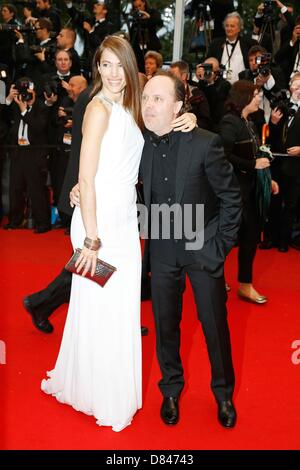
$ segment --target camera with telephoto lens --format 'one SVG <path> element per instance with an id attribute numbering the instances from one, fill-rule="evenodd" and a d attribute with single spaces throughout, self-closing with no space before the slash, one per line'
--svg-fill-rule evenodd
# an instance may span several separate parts
<path id="1" fill-rule="evenodd" d="M 16 24 L 0 23 L 0 31 L 9 31 L 13 32 L 16 30 L 22 33 L 34 32 L 35 31 L 35 27 L 31 23 L 27 24 L 22 24 L 20 25 Z"/>
<path id="2" fill-rule="evenodd" d="M 212 77 L 213 69 L 213 65 L 208 63 L 204 63 L 197 65 L 197 68 L 203 68 L 204 70 L 203 79 L 206 80 L 210 79 Z"/>
<path id="3" fill-rule="evenodd" d="M 44 49 L 48 62 L 54 60 L 55 53 L 57 49 L 56 47 L 57 46 L 53 44 L 48 46 L 34 45 L 29 46 L 29 48 L 32 54 L 41 53 Z"/>
<path id="4" fill-rule="evenodd" d="M 131 15 L 134 21 L 138 21 L 144 18 L 144 16 L 142 12 L 140 10 L 136 9 L 131 12 Z"/>
<path id="5" fill-rule="evenodd" d="M 272 92 L 270 97 L 269 100 L 271 108 L 271 109 L 275 109 L 276 108 L 282 113 L 284 117 L 290 117 L 294 116 L 296 112 L 294 108 L 293 107 L 293 103 L 290 102 L 290 92 L 287 90 L 283 89 L 276 93 Z"/>
<path id="6" fill-rule="evenodd" d="M 33 90 L 34 86 L 33 82 L 27 79 L 22 79 L 22 78 L 17 80 L 15 84 L 15 88 L 18 92 L 19 95 L 21 95 L 21 99 L 23 102 L 27 102 L 31 100 L 33 98 L 33 94 L 29 91 L 27 90 Z"/>
<path id="7" fill-rule="evenodd" d="M 73 111 L 73 107 L 64 107 L 63 110 L 66 114 L 66 116 L 60 116 L 61 122 L 62 120 L 63 125 L 67 124 L 68 120 L 72 119 Z"/>
<path id="8" fill-rule="evenodd" d="M 264 77 L 268 77 L 271 73 L 271 69 L 270 65 L 271 61 L 271 54 L 269 53 L 264 53 L 266 54 L 258 55 L 255 59 L 255 63 L 258 64 L 257 75 L 260 75 Z"/>
<path id="9" fill-rule="evenodd" d="M 61 79 L 56 75 L 53 75 L 44 85 L 44 90 L 46 94 L 47 97 L 50 98 L 52 94 L 57 95 L 61 93 L 62 87 Z"/>

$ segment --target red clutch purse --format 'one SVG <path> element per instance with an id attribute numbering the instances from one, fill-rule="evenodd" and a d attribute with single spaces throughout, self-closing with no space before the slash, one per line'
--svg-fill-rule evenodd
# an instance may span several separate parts
<path id="1" fill-rule="evenodd" d="M 97 258 L 96 270 L 94 275 L 92 277 L 90 270 L 86 273 L 85 277 L 95 282 L 103 287 L 112 275 L 116 270 L 115 267 Z M 79 257 L 82 249 L 76 249 L 73 255 L 70 259 L 65 266 L 65 269 L 74 274 L 81 275 L 80 272 L 76 272 L 75 264 Z"/>

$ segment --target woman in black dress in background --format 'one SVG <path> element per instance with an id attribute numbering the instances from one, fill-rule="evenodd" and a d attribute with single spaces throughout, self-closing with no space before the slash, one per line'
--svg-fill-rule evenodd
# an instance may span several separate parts
<path id="1" fill-rule="evenodd" d="M 258 293 L 253 284 L 253 265 L 260 233 L 260 216 L 256 200 L 257 170 L 268 168 L 270 163 L 268 158 L 256 158 L 259 150 L 258 135 L 250 116 L 258 111 L 261 97 L 257 86 L 248 81 L 240 80 L 232 86 L 226 105 L 226 113 L 221 122 L 220 131 L 226 155 L 232 164 L 240 185 L 243 204 L 242 222 L 239 233 L 238 268 L 238 275 L 239 287 L 238 294 L 241 299 L 253 302 L 257 304 L 263 304 L 267 302 L 267 297 Z M 272 192 L 278 192 L 278 185 L 272 181 Z"/>

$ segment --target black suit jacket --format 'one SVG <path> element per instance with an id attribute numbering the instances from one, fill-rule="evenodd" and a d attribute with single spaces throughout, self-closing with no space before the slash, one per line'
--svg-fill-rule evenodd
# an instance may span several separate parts
<path id="1" fill-rule="evenodd" d="M 276 126 L 270 122 L 270 129 L 271 145 L 272 151 L 277 152 L 281 152 L 285 153 L 288 148 L 296 146 L 299 146 L 300 142 L 299 138 L 300 132 L 300 110 L 298 110 L 291 124 L 287 129 L 286 133 L 286 137 L 284 137 L 285 132 L 284 129 L 287 126 L 286 119 L 282 118 L 280 122 Z M 281 170 L 283 174 L 292 177 L 300 178 L 300 157 L 276 157 L 281 160 Z"/>
<path id="2" fill-rule="evenodd" d="M 289 41 L 284 44 L 275 55 L 275 59 L 276 63 L 280 66 L 282 70 L 285 75 L 286 83 L 287 87 L 289 82 L 291 75 L 293 71 L 295 62 L 299 48 L 299 39 L 294 46 L 291 46 Z"/>
<path id="3" fill-rule="evenodd" d="M 58 204 L 59 210 L 71 216 L 73 211 L 69 202 L 69 192 L 78 181 L 79 166 L 81 142 L 82 140 L 82 123 L 86 107 L 90 100 L 90 93 L 93 86 L 90 86 L 80 94 L 73 108 L 72 125 L 72 140 L 71 151 L 67 168 Z"/>
<path id="4" fill-rule="evenodd" d="M 31 111 L 22 116 L 18 105 L 13 102 L 10 106 L 11 120 L 12 124 L 11 128 L 9 132 L 8 140 L 10 144 L 17 144 L 18 140 L 18 131 L 21 118 L 25 124 L 28 124 L 28 138 L 31 146 L 38 146 L 47 144 L 47 128 L 49 120 L 49 109 L 42 103 L 37 100 L 33 105 Z M 46 148 L 45 150 L 40 152 L 41 154 L 45 155 L 47 152 Z"/>
<path id="5" fill-rule="evenodd" d="M 189 251 L 187 258 L 190 263 L 191 253 L 195 262 L 200 263 L 202 267 L 214 277 L 220 277 L 223 273 L 223 264 L 228 253 L 233 246 L 237 237 L 241 213 L 241 203 L 239 187 L 231 165 L 225 158 L 220 138 L 216 135 L 198 128 L 188 133 L 181 133 L 178 151 L 175 187 L 175 203 L 182 205 L 187 204 L 204 204 L 204 246 L 198 250 Z M 151 197 L 152 168 L 154 148 L 150 140 L 150 134 L 146 131 L 145 140 L 140 169 L 140 178 L 143 184 L 145 204 L 150 214 Z M 148 243 L 145 249 L 149 247 Z"/>
<path id="6" fill-rule="evenodd" d="M 207 57 L 213 57 L 217 58 L 220 63 L 221 63 L 222 56 L 226 41 L 226 37 L 221 37 L 213 40 L 210 45 L 208 50 Z M 246 36 L 242 36 L 239 38 L 240 42 L 240 46 L 245 66 L 247 69 L 249 64 L 248 59 L 248 54 L 249 50 L 252 46 L 257 44 L 257 41 L 253 40 L 253 39 Z"/>

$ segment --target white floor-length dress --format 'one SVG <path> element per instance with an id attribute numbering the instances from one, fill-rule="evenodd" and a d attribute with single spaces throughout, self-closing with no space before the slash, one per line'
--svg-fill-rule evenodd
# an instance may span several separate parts
<path id="1" fill-rule="evenodd" d="M 41 386 L 43 391 L 56 397 L 58 401 L 71 405 L 77 410 L 94 416 L 100 426 L 112 426 L 113 431 L 120 431 L 130 424 L 133 416 L 142 405 L 141 377 L 140 285 L 141 281 L 141 254 L 137 221 L 136 192 L 135 188 L 144 140 L 140 131 L 132 117 L 121 105 L 113 103 L 107 130 L 102 141 L 98 168 L 95 181 L 97 208 L 97 219 L 98 233 L 102 243 L 97 257 L 115 266 L 117 270 L 103 288 L 89 280 L 73 274 L 70 303 L 61 346 L 54 370 L 47 372 L 49 379 L 43 380 Z M 71 227 L 71 237 L 73 248 L 82 248 L 85 234 L 80 208 L 76 208 L 73 215 Z M 104 99 L 99 93 L 94 99 Z"/>

